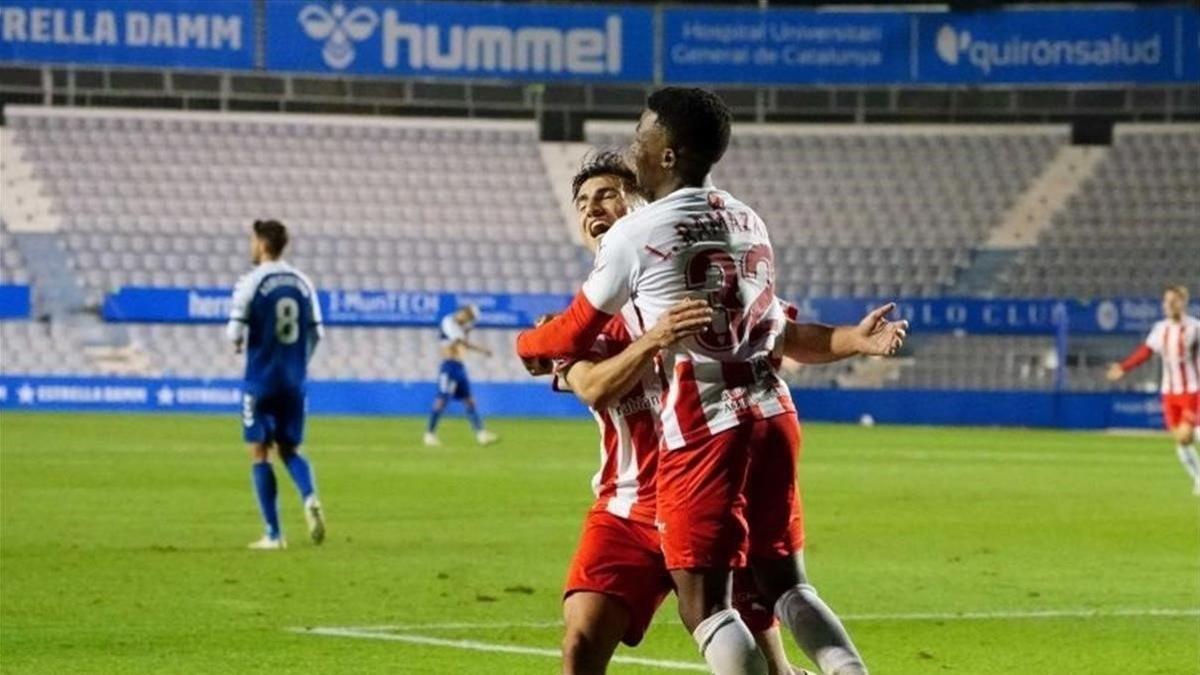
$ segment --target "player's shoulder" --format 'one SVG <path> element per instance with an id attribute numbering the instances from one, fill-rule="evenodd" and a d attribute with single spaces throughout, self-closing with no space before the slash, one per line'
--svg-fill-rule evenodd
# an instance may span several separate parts
<path id="1" fill-rule="evenodd" d="M 300 269 L 294 265 L 288 262 L 282 262 L 280 269 L 285 272 L 290 273 L 298 277 L 311 292 L 315 293 L 317 288 L 310 277 Z"/>

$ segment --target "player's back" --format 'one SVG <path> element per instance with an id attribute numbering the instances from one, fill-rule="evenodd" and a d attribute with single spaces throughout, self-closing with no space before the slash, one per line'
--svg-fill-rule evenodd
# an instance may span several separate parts
<path id="1" fill-rule="evenodd" d="M 320 311 L 314 287 L 304 275 L 285 262 L 262 263 L 239 282 L 239 289 L 246 299 L 245 321 L 249 325 L 246 346 L 247 358 L 245 379 L 267 390 L 302 388 L 307 377 L 307 365 L 320 328 Z"/>
<path id="2" fill-rule="evenodd" d="M 635 336 L 649 328 L 674 305 L 687 297 L 704 297 L 715 310 L 712 328 L 663 351 L 662 362 L 670 383 L 663 423 L 668 447 L 680 447 L 685 441 L 730 428 L 746 417 L 766 417 L 794 410 L 786 389 L 770 369 L 774 351 L 786 322 L 775 298 L 773 252 L 766 226 L 753 209 L 720 189 L 685 187 L 641 209 L 619 222 L 606 236 L 603 246 L 619 246 L 636 256 L 633 279 L 628 280 L 632 293 L 623 315 Z"/>

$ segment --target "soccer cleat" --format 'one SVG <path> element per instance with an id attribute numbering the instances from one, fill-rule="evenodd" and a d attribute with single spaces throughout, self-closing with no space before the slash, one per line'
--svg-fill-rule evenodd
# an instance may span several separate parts
<path id="1" fill-rule="evenodd" d="M 1193 491 L 1193 495 L 1200 496 L 1200 479 L 1197 479 L 1194 484 Z"/>
<path id="2" fill-rule="evenodd" d="M 304 509 L 304 514 L 308 526 L 310 537 L 313 543 L 318 545 L 322 543 L 325 537 L 326 529 L 323 514 L 323 510 L 319 501 L 315 496 L 311 496 L 305 500 Z"/>
<path id="3" fill-rule="evenodd" d="M 262 538 L 248 545 L 248 548 L 252 550 L 283 550 L 287 548 L 286 540 L 281 537 L 277 538 L 272 538 L 264 534 Z"/>
<path id="4" fill-rule="evenodd" d="M 480 430 L 476 436 L 477 442 L 481 445 L 488 445 L 497 441 L 498 439 L 497 435 L 487 430 Z"/>
<path id="5" fill-rule="evenodd" d="M 441 444 L 436 434 L 429 432 L 425 432 L 423 439 L 424 445 L 431 447 L 436 447 L 441 445 Z"/>

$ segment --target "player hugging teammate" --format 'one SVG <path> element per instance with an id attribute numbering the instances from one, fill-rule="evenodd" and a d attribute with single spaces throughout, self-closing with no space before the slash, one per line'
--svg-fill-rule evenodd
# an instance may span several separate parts
<path id="1" fill-rule="evenodd" d="M 784 355 L 805 363 L 823 363 L 859 354 L 893 354 L 905 337 L 906 323 L 886 321 L 891 304 L 873 311 L 856 327 L 792 323 L 774 291 L 773 252 L 765 225 L 749 206 L 710 184 L 709 172 L 728 146 L 731 115 L 719 97 L 699 89 L 667 88 L 652 94 L 638 124 L 629 159 L 636 173 L 631 177 L 614 161 L 608 171 L 585 168 L 572 186 L 585 241 L 599 241 L 594 270 L 566 312 L 518 337 L 517 352 L 533 372 L 543 372 L 547 360 L 558 360 L 557 376 L 591 407 L 602 429 L 604 462 L 596 481 L 597 501 L 588 517 L 566 588 L 564 670 L 569 673 L 602 673 L 619 639 L 635 644 L 667 589 L 677 592 L 681 617 L 711 669 L 719 675 L 790 671 L 777 639 L 770 636 L 775 614 L 823 673 L 866 673 L 864 663 L 836 616 L 809 585 L 803 566 L 803 526 L 796 481 L 800 433 L 789 391 L 776 372 Z M 649 203 L 633 211 L 629 207 L 634 189 Z"/>

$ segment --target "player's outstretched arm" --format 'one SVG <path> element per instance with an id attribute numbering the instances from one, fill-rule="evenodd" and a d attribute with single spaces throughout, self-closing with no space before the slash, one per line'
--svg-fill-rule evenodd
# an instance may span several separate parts
<path id="1" fill-rule="evenodd" d="M 581 290 L 566 310 L 541 326 L 523 332 L 517 337 L 516 349 L 518 356 L 526 362 L 539 360 L 577 357 L 586 355 L 597 337 L 613 315 L 601 311 L 593 306 Z"/>
<path id="2" fill-rule="evenodd" d="M 601 242 L 592 272 L 567 309 L 548 323 L 518 335 L 516 349 L 518 356 L 528 365 L 536 360 L 586 357 L 597 337 L 609 321 L 631 297 L 634 277 L 639 266 L 637 247 L 614 231 L 610 231 Z"/>
<path id="3" fill-rule="evenodd" d="M 493 356 L 493 352 L 489 348 L 471 343 L 465 340 L 459 341 L 463 347 L 467 349 L 483 355 L 489 357 Z"/>
<path id="4" fill-rule="evenodd" d="M 1151 358 L 1153 351 L 1149 346 L 1142 344 L 1137 348 L 1122 362 L 1110 364 L 1106 376 L 1109 381 L 1118 381 L 1127 373 L 1135 369 Z"/>
<path id="5" fill-rule="evenodd" d="M 712 323 L 712 309 L 702 300 L 691 299 L 680 302 L 659 319 L 655 326 L 615 356 L 598 362 L 579 361 L 568 366 L 563 376 L 569 386 L 584 403 L 594 408 L 608 407 L 633 389 L 660 350 L 684 338 L 705 331 Z"/>
<path id="6" fill-rule="evenodd" d="M 895 307 L 895 303 L 889 303 L 869 312 L 856 326 L 832 326 L 816 323 L 800 323 L 789 321 L 784 335 L 784 355 L 802 364 L 819 364 L 832 362 L 855 356 L 890 356 L 900 349 L 907 334 L 908 321 L 889 321 L 886 317 Z"/>

